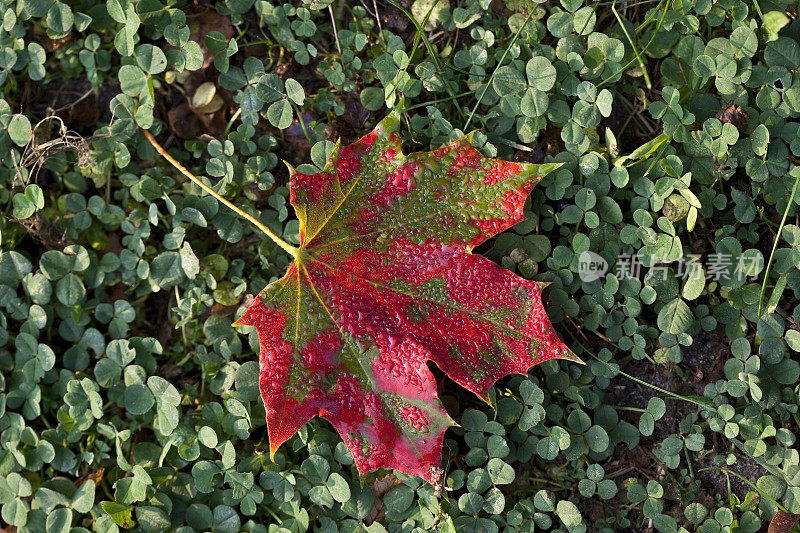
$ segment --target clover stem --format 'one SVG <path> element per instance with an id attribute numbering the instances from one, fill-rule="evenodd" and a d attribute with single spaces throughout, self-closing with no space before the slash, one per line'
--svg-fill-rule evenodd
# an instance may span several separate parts
<path id="1" fill-rule="evenodd" d="M 800 173 L 798 173 L 779 226 L 774 240 L 773 245 L 768 262 L 767 262 L 758 303 L 757 317 L 761 318 L 762 307 L 771 266 L 775 252 L 783 230 L 790 209 L 792 205 L 800 183 Z"/>
<path id="2" fill-rule="evenodd" d="M 216 192 L 214 189 L 204 183 L 170 155 L 166 151 L 156 140 L 149 131 L 143 130 L 144 135 L 158 153 L 183 174 L 202 189 L 226 206 L 251 223 L 279 246 L 293 257 L 297 258 L 298 249 L 284 241 L 274 233 L 265 225 L 253 216 L 239 208 Z"/>
<path id="3" fill-rule="evenodd" d="M 488 81 L 483 87 L 483 89 L 468 118 L 462 130 L 467 130 L 475 113 L 493 80 L 495 76 L 503 64 L 508 53 L 515 43 L 523 30 L 524 30 L 534 14 L 533 10 L 530 13 L 513 37 L 500 59 Z"/>

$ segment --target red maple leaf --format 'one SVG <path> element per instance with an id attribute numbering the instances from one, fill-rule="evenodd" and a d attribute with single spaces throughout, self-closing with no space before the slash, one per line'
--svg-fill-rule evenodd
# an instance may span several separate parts
<path id="1" fill-rule="evenodd" d="M 352 452 L 361 474 L 385 466 L 438 483 L 444 433 L 453 422 L 438 399 L 436 383 L 426 363 L 431 360 L 455 382 L 485 399 L 495 380 L 512 373 L 526 374 L 531 366 L 553 358 L 579 359 L 558 339 L 541 303 L 541 283 L 524 279 L 471 252 L 472 248 L 523 219 L 523 203 L 534 185 L 558 164 L 519 164 L 484 158 L 471 146 L 469 135 L 440 150 L 403 155 L 398 133 L 399 115 L 393 112 L 372 131 L 354 144 L 336 149 L 323 172 L 310 175 L 292 172 L 290 197 L 300 222 L 301 247 L 288 249 L 296 258 L 284 277 L 263 289 L 236 324 L 255 326 L 260 339 L 260 381 L 272 454 L 316 414 L 330 420 Z"/>

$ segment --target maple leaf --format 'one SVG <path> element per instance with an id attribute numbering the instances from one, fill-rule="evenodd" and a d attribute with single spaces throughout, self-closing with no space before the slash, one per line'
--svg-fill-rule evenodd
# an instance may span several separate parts
<path id="1" fill-rule="evenodd" d="M 350 146 L 336 148 L 323 171 L 310 175 L 291 171 L 290 196 L 300 223 L 301 246 L 291 250 L 296 259 L 282 278 L 263 289 L 235 325 L 251 325 L 257 330 L 260 342 L 260 389 L 265 404 L 271 455 L 316 414 L 330 420 L 352 453 L 361 474 L 383 466 L 421 477 L 435 484 L 439 481 L 443 438 L 447 428 L 454 424 L 438 399 L 436 383 L 427 363 L 431 360 L 455 382 L 488 401 L 488 391 L 496 380 L 511 373 L 526 374 L 531 366 L 553 358 L 579 359 L 558 339 L 541 303 L 542 283 L 523 279 L 479 255 L 470 254 L 473 247 L 522 220 L 523 205 L 532 187 L 559 164 L 520 164 L 485 158 L 472 148 L 469 136 L 432 152 L 402 154 L 398 112 L 393 112 L 368 134 Z"/>

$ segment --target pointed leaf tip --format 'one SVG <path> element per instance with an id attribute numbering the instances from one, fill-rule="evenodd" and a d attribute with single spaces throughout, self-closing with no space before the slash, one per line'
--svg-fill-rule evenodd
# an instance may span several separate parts
<path id="1" fill-rule="evenodd" d="M 271 463 L 276 464 L 275 457 L 276 452 L 277 452 L 280 447 L 280 444 L 276 445 L 278 446 L 273 446 L 272 442 L 270 442 L 269 456 L 270 460 Z"/>
<path id="2" fill-rule="evenodd" d="M 539 164 L 540 174 L 543 178 L 551 172 L 560 168 L 566 164 L 566 162 L 552 162 L 550 163 Z"/>
<path id="3" fill-rule="evenodd" d="M 570 350 L 566 352 L 562 353 L 561 358 L 578 364 L 585 365 L 586 363 L 580 357 Z"/>
<path id="4" fill-rule="evenodd" d="M 292 178 L 298 173 L 296 169 L 288 162 L 286 160 L 282 160 L 282 161 L 287 168 L 288 170 L 290 179 Z"/>
<path id="5" fill-rule="evenodd" d="M 244 313 L 230 325 L 233 327 L 245 326 L 250 325 L 246 317 L 247 311 L 246 309 Z"/>

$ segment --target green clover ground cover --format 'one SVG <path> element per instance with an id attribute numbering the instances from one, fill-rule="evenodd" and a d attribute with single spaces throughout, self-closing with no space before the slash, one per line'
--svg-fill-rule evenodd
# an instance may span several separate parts
<path id="1" fill-rule="evenodd" d="M 249 0 L 203 2 L 4 0 L 0 6 L 0 247 L 0 525 L 35 532 L 142 530 L 219 531 L 759 531 L 779 509 L 800 514 L 800 387 L 800 224 L 798 218 L 800 166 L 800 31 L 796 2 L 722 0 L 609 2 L 506 0 L 333 2 L 318 0 L 292 5 Z M 150 129 L 178 159 L 289 242 L 298 243 L 298 225 L 289 207 L 285 160 L 307 172 L 323 165 L 337 138 L 348 143 L 367 131 L 403 98 L 406 147 L 436 149 L 472 129 L 485 155 L 526 161 L 567 163 L 532 192 L 526 220 L 477 250 L 523 276 L 549 282 L 548 310 L 562 337 L 588 365 L 552 361 L 497 384 L 489 407 L 447 382 L 441 396 L 460 427 L 447 433 L 443 494 L 416 478 L 380 471 L 359 480 L 350 454 L 326 422 L 313 420 L 269 461 L 264 409 L 258 394 L 257 337 L 251 327 L 231 328 L 250 296 L 283 273 L 291 258 L 156 157 L 139 128 Z"/>

